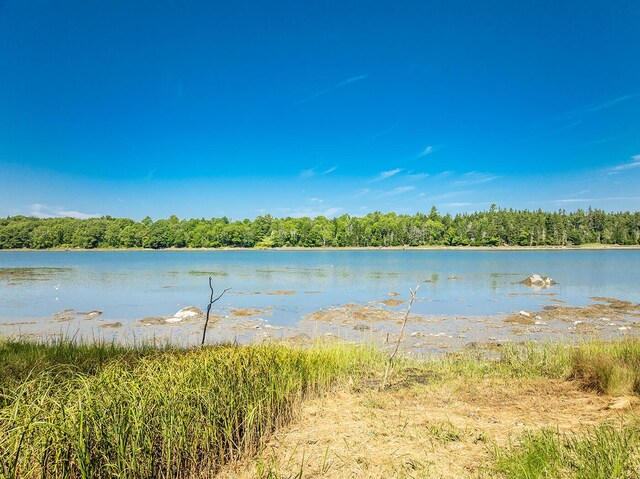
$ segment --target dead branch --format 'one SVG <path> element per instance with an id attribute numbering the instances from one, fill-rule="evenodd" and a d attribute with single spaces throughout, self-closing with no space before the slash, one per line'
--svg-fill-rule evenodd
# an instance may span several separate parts
<path id="1" fill-rule="evenodd" d="M 219 300 L 227 291 L 232 288 L 227 288 L 222 291 L 219 296 L 214 299 L 214 292 L 212 284 L 212 278 L 210 275 L 209 279 L 210 297 L 209 305 L 208 303 L 206 314 L 206 318 L 204 326 L 202 340 L 201 345 L 204 345 L 205 341 L 207 328 L 210 316 L 210 311 L 213 303 Z"/>
<path id="2" fill-rule="evenodd" d="M 415 299 L 416 293 L 419 287 L 419 285 L 414 289 L 409 289 L 410 293 L 410 300 L 403 320 L 398 339 L 396 343 L 395 348 L 388 360 L 387 363 L 383 380 L 380 389 L 383 390 L 386 386 L 387 379 L 394 359 L 398 352 L 400 344 L 402 340 L 407 321 L 411 310 L 412 305 Z"/>

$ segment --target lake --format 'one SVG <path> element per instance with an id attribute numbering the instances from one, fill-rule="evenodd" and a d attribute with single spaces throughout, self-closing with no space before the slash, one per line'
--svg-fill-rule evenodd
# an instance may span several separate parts
<path id="1" fill-rule="evenodd" d="M 216 314 L 227 317 L 233 309 L 252 308 L 262 312 L 260 320 L 274 331 L 294 331 L 308 313 L 348 303 L 367 304 L 390 298 L 389 293 L 397 292 L 400 299 L 407 299 L 409 288 L 420 287 L 412 312 L 427 318 L 455 317 L 459 320 L 507 315 L 515 311 L 540 309 L 552 301 L 574 306 L 589 304 L 591 297 L 612 297 L 638 303 L 640 299 L 640 250 L 348 250 L 308 251 L 264 250 L 172 251 L 86 251 L 0 252 L 0 334 L 51 332 L 77 328 L 85 334 L 96 329 L 98 323 L 62 324 L 53 319 L 54 314 L 67 309 L 79 311 L 101 310 L 100 321 L 121 322 L 123 330 L 134 331 L 138 320 L 146 317 L 171 315 L 182 307 L 194 305 L 206 310 L 209 294 L 208 277 L 212 276 L 216 293 L 225 288 L 233 288 L 213 307 Z M 517 283 L 534 272 L 553 278 L 558 284 L 547 290 L 537 291 Z M 181 337 L 180 327 L 173 327 L 170 334 L 174 337 Z M 126 334 L 102 329 L 101 334 Z M 226 331 L 225 339 L 240 335 Z"/>

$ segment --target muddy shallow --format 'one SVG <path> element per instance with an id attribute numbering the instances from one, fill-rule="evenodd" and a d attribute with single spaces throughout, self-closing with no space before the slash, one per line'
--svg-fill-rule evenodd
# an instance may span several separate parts
<path id="1" fill-rule="evenodd" d="M 410 312 L 401 342 L 403 349 L 416 352 L 444 352 L 467 348 L 491 348 L 507 342 L 533 341 L 571 341 L 583 338 L 596 338 L 609 339 L 640 335 L 640 304 L 610 298 L 594 297 L 592 303 L 584 306 L 567 306 L 552 302 L 535 311 L 514 311 L 510 314 L 480 316 L 458 315 L 422 315 Z M 231 341 L 246 343 L 265 341 L 282 341 L 295 344 L 304 344 L 319 338 L 331 337 L 351 341 L 373 343 L 383 346 L 393 344 L 398 340 L 401 326 L 407 311 L 407 304 L 389 307 L 386 300 L 374 300 L 364 304 L 350 303 L 321 309 L 306 315 L 294 326 L 284 326 L 272 323 L 272 315 L 278 311 L 274 308 L 213 308 L 210 314 L 207 337 L 210 342 Z M 115 338 L 122 341 L 169 341 L 183 345 L 199 344 L 206 315 L 197 307 L 187 307 L 169 316 L 143 318 L 132 323 L 106 320 L 99 311 L 83 312 L 64 310 L 48 318 L 36 318 L 32 321 L 13 322 L 0 320 L 0 335 L 40 337 L 70 335 L 92 339 L 99 337 Z M 194 314 L 180 316 L 180 312 L 193 310 Z"/>

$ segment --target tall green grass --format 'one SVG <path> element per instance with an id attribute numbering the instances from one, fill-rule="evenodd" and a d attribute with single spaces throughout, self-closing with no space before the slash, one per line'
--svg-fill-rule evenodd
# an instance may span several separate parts
<path id="1" fill-rule="evenodd" d="M 640 477 L 640 420 L 636 419 L 626 424 L 617 426 L 611 423 L 607 423 L 588 429 L 585 433 L 579 434 L 562 433 L 548 429 L 526 434 L 517 445 L 506 451 L 497 450 L 496 470 L 500 476 L 508 478 L 529 479 L 547 478 L 552 479 L 574 478 L 587 479 L 628 479 Z"/>
<path id="2" fill-rule="evenodd" d="M 28 378 L 33 378 L 44 372 L 51 374 L 54 370 L 60 380 L 82 373 L 92 375 L 98 372 L 109 362 L 116 360 L 123 366 L 127 364 L 133 366 L 141 358 L 166 353 L 172 349 L 168 344 L 158 347 L 148 344 L 139 345 L 135 347 L 123 345 L 116 342 L 97 341 L 89 343 L 62 338 L 54 338 L 40 341 L 30 341 L 18 339 L 0 339 L 0 407 L 4 405 L 3 401 L 11 396 L 11 392 L 20 385 Z"/>
<path id="3" fill-rule="evenodd" d="M 5 390 L 4 405 L 0 410 L 0 477 L 7 478 L 155 478 L 210 477 L 226 462 L 254 452 L 267 435 L 294 415 L 297 403 L 306 396 L 326 390 L 337 381 L 382 363 L 380 355 L 371 348 L 333 344 L 316 346 L 306 350 L 274 345 L 248 346 L 219 346 L 187 350 L 169 349 L 162 351 L 140 350 L 100 345 L 68 345 L 70 358 L 84 358 L 83 365 L 71 374 L 65 362 L 56 360 L 57 352 L 41 353 L 50 367 L 38 366 L 21 382 Z M 18 357 L 34 358 L 34 353 L 23 353 L 14 345 Z M 3 372 L 8 378 L 16 373 L 14 360 L 11 373 Z M 94 348 L 107 348 L 98 353 Z"/>

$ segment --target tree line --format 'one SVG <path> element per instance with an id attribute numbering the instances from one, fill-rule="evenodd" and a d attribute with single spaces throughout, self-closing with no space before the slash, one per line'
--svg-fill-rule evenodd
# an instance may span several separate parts
<path id="1" fill-rule="evenodd" d="M 566 246 L 592 244 L 640 245 L 640 212 L 624 212 L 608 213 L 599 209 L 554 212 L 502 209 L 493 205 L 489 210 L 471 213 L 441 215 L 434 206 L 429 213 L 417 213 L 413 215 L 374 212 L 360 218 L 346 214 L 333 218 L 324 217 L 276 218 L 269 215 L 259 216 L 252 220 L 232 221 L 225 217 L 219 218 L 181 220 L 175 216 L 155 221 L 148 217 L 140 221 L 107 216 L 87 219 L 61 218 L 41 218 L 16 216 L 0 219 L 0 249 L 28 248 L 35 249 L 58 248 L 146 248 L 155 249 L 170 248 L 263 247 L 374 247 L 438 245 L 449 246 Z"/>

